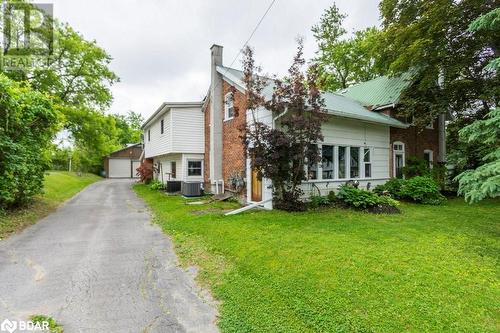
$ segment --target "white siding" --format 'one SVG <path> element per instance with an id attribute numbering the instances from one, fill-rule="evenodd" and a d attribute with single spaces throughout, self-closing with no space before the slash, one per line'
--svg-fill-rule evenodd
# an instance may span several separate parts
<path id="1" fill-rule="evenodd" d="M 376 185 L 383 184 L 389 177 L 390 131 L 389 126 L 366 123 L 354 120 L 336 117 L 331 117 L 328 122 L 322 124 L 322 132 L 324 136 L 324 141 L 320 144 L 345 146 L 364 147 L 371 148 L 372 153 L 371 157 L 372 171 L 372 176 L 368 178 L 356 178 L 360 183 L 360 188 L 367 188 L 368 184 L 373 189 Z M 311 194 L 319 194 L 324 195 L 333 190 L 337 190 L 338 186 L 349 180 L 349 178 L 338 180 L 313 180 L 306 182 L 302 185 L 306 198 Z M 338 161 L 334 161 L 337 168 L 338 166 Z M 321 170 L 319 167 L 318 173 L 319 175 Z M 347 174 L 350 172 L 346 170 Z"/>
<path id="2" fill-rule="evenodd" d="M 201 176 L 188 176 L 187 173 L 188 160 L 198 160 L 202 162 L 202 169 L 203 167 L 203 154 L 183 154 L 173 153 L 154 158 L 154 165 L 157 166 L 161 164 L 161 170 L 155 175 L 155 179 L 165 182 L 169 180 L 185 181 L 189 182 L 193 182 L 198 181 L 203 182 L 203 168 L 202 171 Z M 171 162 L 176 162 L 176 177 L 172 178 Z"/>
<path id="3" fill-rule="evenodd" d="M 144 129 L 145 157 L 148 158 L 161 155 L 166 154 L 172 151 L 172 144 L 171 135 L 172 131 L 171 112 L 167 110 L 162 116 L 157 119 L 149 126 Z M 164 121 L 164 132 L 162 135 L 160 128 L 162 118 Z M 150 137 L 148 137 L 148 129 L 150 132 Z"/>
<path id="4" fill-rule="evenodd" d="M 172 140 L 173 144 L 172 151 L 176 152 L 191 153 L 204 153 L 204 114 L 202 113 L 200 108 L 182 108 L 176 109 L 172 108 L 170 112 L 172 116 Z"/>

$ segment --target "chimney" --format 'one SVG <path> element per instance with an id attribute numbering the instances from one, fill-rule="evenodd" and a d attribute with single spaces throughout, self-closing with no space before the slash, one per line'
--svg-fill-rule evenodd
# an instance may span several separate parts
<path id="1" fill-rule="evenodd" d="M 223 47 L 215 44 L 210 48 L 211 52 L 211 74 L 210 97 L 210 152 L 209 156 L 210 176 L 210 180 L 211 184 L 222 180 L 222 134 L 223 112 L 223 92 L 222 75 L 218 73 L 216 67 L 223 65 Z M 217 194 L 219 189 L 215 189 L 213 184 L 211 190 Z"/>

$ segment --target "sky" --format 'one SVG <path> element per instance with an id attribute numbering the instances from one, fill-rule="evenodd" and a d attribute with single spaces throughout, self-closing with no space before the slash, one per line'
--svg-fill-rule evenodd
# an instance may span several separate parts
<path id="1" fill-rule="evenodd" d="M 94 40 L 112 56 L 111 68 L 120 78 L 120 82 L 111 87 L 114 100 L 109 112 L 125 114 L 130 110 L 141 113 L 146 119 L 164 102 L 201 101 L 206 94 L 210 78 L 210 48 L 212 44 L 223 45 L 223 64 L 228 67 L 237 55 L 271 2 L 271 0 L 136 0 L 48 0 L 39 2 L 52 2 L 54 6 L 54 16 L 63 22 L 67 22 L 89 40 Z M 256 62 L 263 67 L 264 73 L 283 75 L 290 64 L 296 48 L 296 37 L 304 37 L 304 52 L 306 59 L 312 58 L 317 48 L 310 28 L 319 21 L 324 10 L 333 4 L 331 0 L 277 0 L 248 44 L 255 49 Z M 337 0 L 337 5 L 347 16 L 344 27 L 350 32 L 379 24 L 378 0 Z M 231 67 L 241 68 L 241 53 Z"/>

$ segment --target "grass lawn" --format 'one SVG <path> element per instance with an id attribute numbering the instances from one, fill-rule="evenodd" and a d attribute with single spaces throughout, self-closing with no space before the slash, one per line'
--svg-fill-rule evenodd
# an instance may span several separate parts
<path id="1" fill-rule="evenodd" d="M 174 240 L 177 253 L 184 265 L 195 265 L 200 268 L 199 281 L 210 289 L 215 297 L 221 301 L 219 326 L 223 332 L 376 332 L 426 331 L 498 332 L 500 328 L 500 271 L 498 263 L 500 252 L 500 201 L 490 201 L 470 206 L 459 200 L 452 200 L 442 207 L 402 204 L 403 215 L 373 215 L 341 209 L 332 209 L 303 213 L 287 213 L 276 211 L 257 211 L 226 217 L 216 209 L 229 208 L 235 204 L 219 203 L 208 206 L 185 205 L 185 199 L 170 196 L 154 191 L 143 185 L 135 185 L 135 190 L 149 205 L 157 222 Z"/>
<path id="2" fill-rule="evenodd" d="M 44 184 L 44 194 L 36 196 L 33 203 L 28 207 L 8 212 L 4 215 L 0 215 L 0 239 L 4 238 L 12 233 L 20 230 L 34 223 L 41 218 L 54 211 L 61 203 L 70 198 L 88 185 L 103 178 L 92 174 L 85 174 L 78 176 L 74 173 L 62 171 L 51 171 L 46 173 Z"/>

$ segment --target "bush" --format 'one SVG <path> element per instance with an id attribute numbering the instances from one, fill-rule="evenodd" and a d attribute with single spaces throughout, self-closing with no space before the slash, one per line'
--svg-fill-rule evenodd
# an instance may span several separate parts
<path id="1" fill-rule="evenodd" d="M 326 196 L 312 195 L 311 194 L 309 203 L 309 208 L 318 208 L 322 206 L 328 206 L 330 203 L 329 197 Z"/>
<path id="2" fill-rule="evenodd" d="M 376 186 L 374 189 L 374 192 L 380 195 L 385 195 L 389 194 L 392 197 L 398 199 L 402 199 L 401 188 L 404 183 L 404 179 L 392 178 L 384 184 Z"/>
<path id="3" fill-rule="evenodd" d="M 444 196 L 440 193 L 439 188 L 437 184 L 434 180 L 429 177 L 417 176 L 405 181 L 404 182 L 401 188 L 401 196 L 406 199 L 410 199 L 416 202 L 426 204 L 432 204 L 437 205 L 442 203 L 446 200 Z"/>
<path id="4" fill-rule="evenodd" d="M 334 203 L 337 199 L 337 197 L 334 191 L 330 191 L 328 194 L 328 196 L 327 196 L 330 203 Z"/>
<path id="5" fill-rule="evenodd" d="M 149 185 L 150 189 L 153 190 L 163 190 L 164 188 L 164 184 L 160 181 L 156 180 L 152 180 Z"/>
<path id="6" fill-rule="evenodd" d="M 347 205 L 355 208 L 359 208 L 366 209 L 378 206 L 385 206 L 396 207 L 400 204 L 397 201 L 391 198 L 377 195 L 376 193 L 360 189 L 347 185 L 342 185 L 337 196 L 339 199 Z"/>
<path id="7" fill-rule="evenodd" d="M 22 86 L 10 80 L 0 73 L 0 210 L 11 208 L 29 203 L 35 195 L 41 193 L 43 186 L 44 173 L 50 165 L 50 157 L 49 150 L 53 136 L 57 129 L 58 115 L 50 101 L 44 94 L 32 90 L 27 86 Z"/>
<path id="8" fill-rule="evenodd" d="M 274 193 L 273 202 L 273 206 L 277 209 L 292 212 L 306 211 L 307 207 L 305 202 L 301 200 L 301 195 L 304 193 L 298 188 L 294 191 L 284 191 L 281 195 L 281 197 Z"/>
<path id="9" fill-rule="evenodd" d="M 149 184 L 153 177 L 153 166 L 150 164 L 143 161 L 140 165 L 136 170 L 136 175 L 140 176 L 140 181 L 146 184 Z"/>

